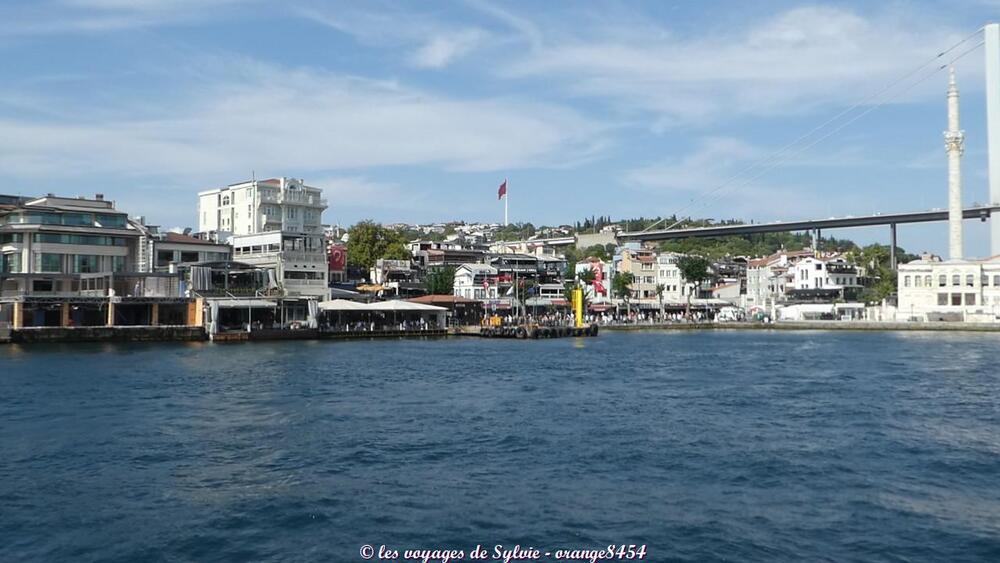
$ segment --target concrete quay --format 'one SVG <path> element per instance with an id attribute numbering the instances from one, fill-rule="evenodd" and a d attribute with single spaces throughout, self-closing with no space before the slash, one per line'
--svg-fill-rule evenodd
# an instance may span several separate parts
<path id="1" fill-rule="evenodd" d="M 924 322 L 882 322 L 860 321 L 833 321 L 781 321 L 768 324 L 751 322 L 699 323 L 630 324 L 626 325 L 601 325 L 601 329 L 617 331 L 670 330 L 811 330 L 825 331 L 836 330 L 859 331 L 934 331 L 957 332 L 1000 332 L 1000 323 Z"/>

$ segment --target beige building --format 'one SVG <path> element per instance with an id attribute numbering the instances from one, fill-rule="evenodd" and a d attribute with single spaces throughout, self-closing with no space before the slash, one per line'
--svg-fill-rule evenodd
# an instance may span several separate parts
<path id="1" fill-rule="evenodd" d="M 978 260 L 955 260 L 943 261 L 935 256 L 925 256 L 920 259 L 900 266 L 897 278 L 899 299 L 897 313 L 897 320 L 934 321 L 1000 322 L 1000 257 Z"/>

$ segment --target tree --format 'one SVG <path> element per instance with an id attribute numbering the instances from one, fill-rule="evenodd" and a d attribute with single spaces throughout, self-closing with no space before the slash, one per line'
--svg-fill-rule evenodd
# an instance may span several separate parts
<path id="1" fill-rule="evenodd" d="M 425 279 L 425 287 L 428 293 L 432 295 L 451 295 L 454 291 L 454 281 L 456 268 L 452 266 L 444 266 L 446 267 L 436 268 L 429 271 Z"/>
<path id="2" fill-rule="evenodd" d="M 411 257 L 407 247 L 407 240 L 401 233 L 387 228 L 371 220 L 364 220 L 351 227 L 348 232 L 347 255 L 347 264 L 369 270 L 379 258 L 386 259 L 407 260 Z"/>
<path id="3" fill-rule="evenodd" d="M 691 255 L 682 256 L 677 262 L 677 266 L 686 282 L 686 283 L 693 286 L 692 290 L 699 287 L 703 281 L 709 279 L 711 275 L 709 270 L 711 266 L 710 261 L 704 257 Z M 686 314 L 690 318 L 690 313 L 691 297 L 692 291 L 688 291 Z"/>
<path id="4" fill-rule="evenodd" d="M 616 272 L 613 277 L 612 282 L 612 292 L 616 297 L 625 301 L 627 308 L 627 313 L 630 317 L 630 309 L 631 285 L 634 281 L 634 275 L 629 272 Z"/>
<path id="5" fill-rule="evenodd" d="M 592 284 L 596 278 L 596 272 L 592 267 L 582 271 L 577 277 L 581 282 L 588 285 Z"/>
<path id="6" fill-rule="evenodd" d="M 601 245 L 593 245 L 583 250 L 583 257 L 593 257 L 605 262 L 609 261 L 611 257 L 606 247 Z"/>

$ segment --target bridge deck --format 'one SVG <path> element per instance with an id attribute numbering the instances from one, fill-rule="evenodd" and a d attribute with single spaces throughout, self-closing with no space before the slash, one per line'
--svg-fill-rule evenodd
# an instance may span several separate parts
<path id="1" fill-rule="evenodd" d="M 619 241 L 632 240 L 643 241 L 691 238 L 701 238 L 779 232 L 804 231 L 819 229 L 849 228 L 899 224 L 944 221 L 948 219 L 948 210 L 934 210 L 907 213 L 881 214 L 867 216 L 737 225 L 724 225 L 700 228 L 684 229 L 656 230 L 644 232 L 627 232 L 617 234 Z M 988 219 L 994 211 L 1000 211 L 1000 204 L 967 208 L 963 210 L 964 219 Z"/>

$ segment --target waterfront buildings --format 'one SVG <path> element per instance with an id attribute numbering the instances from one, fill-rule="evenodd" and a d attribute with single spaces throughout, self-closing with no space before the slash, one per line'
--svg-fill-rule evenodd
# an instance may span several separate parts
<path id="1" fill-rule="evenodd" d="M 370 270 L 369 279 L 378 289 L 379 294 L 385 297 L 400 297 L 421 295 L 426 293 L 425 284 L 419 279 L 418 272 L 413 266 L 410 260 L 394 260 L 379 258 Z"/>
<path id="2" fill-rule="evenodd" d="M 218 232 L 222 238 L 227 236 L 233 248 L 233 259 L 256 267 L 273 269 L 284 297 L 323 300 L 329 297 L 328 280 L 329 267 L 321 218 L 327 204 L 320 189 L 308 186 L 300 179 L 284 177 L 238 183 L 222 188 L 199 192 L 199 229 L 203 232 Z"/>
<path id="3" fill-rule="evenodd" d="M 816 255 L 812 249 L 804 249 L 797 251 L 780 251 L 766 257 L 748 260 L 746 271 L 746 291 L 744 297 L 743 307 L 748 310 L 760 309 L 773 314 L 777 305 L 785 300 L 786 290 L 794 275 L 789 275 L 789 269 L 795 265 L 798 261 Z"/>
<path id="4" fill-rule="evenodd" d="M 937 256 L 925 255 L 920 259 L 900 266 L 898 276 L 899 299 L 897 313 L 898 320 L 921 321 L 945 321 L 990 322 L 1000 321 L 1000 258 L 996 257 L 982 260 L 953 260 L 943 261 Z"/>
<path id="5" fill-rule="evenodd" d="M 634 280 L 630 286 L 632 299 L 638 304 L 645 303 L 651 304 L 655 302 L 658 308 L 658 303 L 656 291 L 657 278 L 657 267 L 656 254 L 653 250 L 644 249 L 635 244 L 631 243 L 621 250 L 620 257 L 617 261 L 616 271 L 631 273 Z"/>
<path id="6" fill-rule="evenodd" d="M 830 298 L 837 298 L 844 299 L 854 297 L 854 293 L 860 291 L 861 286 L 858 282 L 858 275 L 857 268 L 838 255 L 810 256 L 792 263 L 787 270 L 786 292 L 792 295 L 799 295 L 829 293 Z"/>
<path id="7" fill-rule="evenodd" d="M 217 242 L 209 239 L 195 237 L 185 233 L 162 232 L 158 226 L 146 225 L 143 217 L 128 221 L 130 226 L 139 233 L 136 262 L 138 271 L 147 272 L 157 272 L 184 271 L 192 265 L 207 262 L 222 262 L 232 260 L 232 247 L 228 244 Z"/>
<path id="8" fill-rule="evenodd" d="M 486 264 L 468 263 L 461 265 L 456 269 L 453 288 L 454 295 L 468 299 L 475 299 L 481 301 L 496 301 L 500 298 L 498 278 L 499 274 L 497 268 Z"/>
<path id="9" fill-rule="evenodd" d="M 425 271 L 429 269 L 446 266 L 458 266 L 462 264 L 480 262 L 485 258 L 487 253 L 484 248 L 474 247 L 455 242 L 443 242 L 420 240 L 409 243 L 409 249 L 413 260 L 416 266 Z"/>
<path id="10" fill-rule="evenodd" d="M 57 197 L 51 194 L 40 198 L 22 198 L 0 206 L 0 323 L 15 328 L 46 326 L 54 327 L 136 325 L 185 325 L 200 322 L 200 314 L 196 313 L 193 301 L 183 294 L 180 276 L 176 274 L 141 272 L 138 267 L 139 243 L 141 235 L 128 220 L 128 215 L 98 194 L 93 199 Z"/>
<path id="11" fill-rule="evenodd" d="M 672 302 L 677 303 L 684 301 L 690 288 L 688 283 L 684 278 L 677 264 L 678 261 L 682 255 L 670 252 L 663 252 L 656 256 L 655 266 L 656 274 L 656 284 L 663 287 L 662 297 L 662 301 L 666 303 Z"/>

